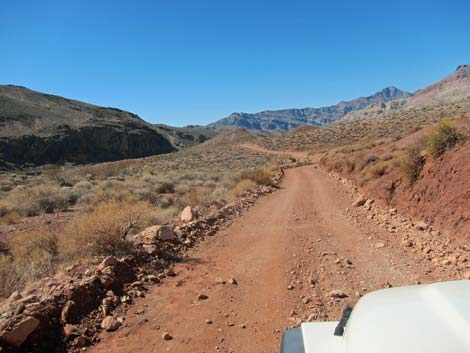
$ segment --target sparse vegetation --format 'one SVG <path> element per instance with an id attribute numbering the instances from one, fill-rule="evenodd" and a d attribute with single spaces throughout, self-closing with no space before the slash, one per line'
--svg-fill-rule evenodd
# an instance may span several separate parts
<path id="1" fill-rule="evenodd" d="M 425 148 L 427 153 L 433 157 L 440 157 L 443 153 L 457 144 L 461 138 L 460 134 L 457 131 L 452 125 L 452 123 L 450 119 L 445 118 L 440 121 L 437 126 L 430 134 L 426 136 L 425 141 Z"/>
<path id="2" fill-rule="evenodd" d="M 269 170 L 265 168 L 260 168 L 253 170 L 243 171 L 240 176 L 241 181 L 242 180 L 247 179 L 245 180 L 250 180 L 256 184 L 260 185 L 264 185 L 268 186 L 272 185 L 272 175 L 273 177 L 272 171 Z"/>

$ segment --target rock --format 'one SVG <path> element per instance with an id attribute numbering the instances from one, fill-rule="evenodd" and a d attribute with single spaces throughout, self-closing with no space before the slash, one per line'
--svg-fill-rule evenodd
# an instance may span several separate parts
<path id="1" fill-rule="evenodd" d="M 191 206 L 186 206 L 183 210 L 180 216 L 180 220 L 185 223 L 191 222 L 194 218 L 194 216 L 193 211 Z"/>
<path id="2" fill-rule="evenodd" d="M 215 279 L 215 283 L 218 284 L 225 284 L 226 282 L 225 280 L 219 277 L 218 277 Z"/>
<path id="3" fill-rule="evenodd" d="M 168 332 L 164 332 L 166 333 L 163 333 L 162 338 L 167 341 L 172 340 L 173 338 Z"/>
<path id="4" fill-rule="evenodd" d="M 0 332 L 0 341 L 7 343 L 12 346 L 16 347 L 20 347 L 32 332 L 39 326 L 40 322 L 39 320 L 33 317 L 28 317 L 17 324 L 12 330 Z"/>
<path id="5" fill-rule="evenodd" d="M 198 295 L 198 299 L 201 300 L 207 300 L 209 297 L 205 294 L 202 293 Z"/>
<path id="6" fill-rule="evenodd" d="M 22 296 L 19 291 L 15 291 L 9 296 L 8 300 L 9 302 L 16 301 L 22 299 Z"/>
<path id="7" fill-rule="evenodd" d="M 422 221 L 415 223 L 415 228 L 418 230 L 422 231 L 426 231 L 428 229 L 429 225 L 426 223 Z"/>
<path id="8" fill-rule="evenodd" d="M 72 311 L 75 304 L 75 302 L 71 300 L 68 300 L 64 306 L 61 313 L 61 320 L 63 323 L 67 323 L 71 318 L 71 311 Z"/>
<path id="9" fill-rule="evenodd" d="M 370 210 L 371 209 L 373 204 L 374 204 L 374 200 L 372 199 L 366 199 L 368 200 L 364 203 L 364 207 L 368 210 Z"/>
<path id="10" fill-rule="evenodd" d="M 392 215 L 397 215 L 397 209 L 395 208 L 393 208 L 389 210 L 389 214 Z"/>
<path id="11" fill-rule="evenodd" d="M 156 245 L 150 244 L 143 244 L 142 246 L 145 252 L 146 252 L 151 255 L 157 255 L 158 253 L 158 247 Z"/>
<path id="12" fill-rule="evenodd" d="M 113 256 L 109 256 L 103 260 L 98 267 L 98 270 L 102 270 L 108 267 L 116 266 L 118 264 L 118 260 Z"/>
<path id="13" fill-rule="evenodd" d="M 65 336 L 68 337 L 75 337 L 80 336 L 84 333 L 80 330 L 80 328 L 75 325 L 66 324 L 63 328 Z"/>
<path id="14" fill-rule="evenodd" d="M 347 298 L 348 296 L 344 291 L 340 290 L 333 290 L 329 292 L 329 296 L 333 298 Z"/>
<path id="15" fill-rule="evenodd" d="M 207 319 L 205 320 L 206 324 L 213 324 L 213 321 L 209 319 Z"/>
<path id="16" fill-rule="evenodd" d="M 101 323 L 101 327 L 107 331 L 114 331 L 118 329 L 121 325 L 121 323 L 116 317 L 112 316 L 106 316 Z"/>
<path id="17" fill-rule="evenodd" d="M 229 283 L 233 285 L 237 285 L 238 283 L 236 279 L 235 278 L 231 278 L 228 280 L 228 284 Z"/>
<path id="18" fill-rule="evenodd" d="M 176 235 L 173 228 L 169 226 L 161 225 L 154 225 L 156 226 L 149 227 L 145 229 L 140 233 L 133 237 L 133 242 L 139 244 L 145 244 L 154 245 L 158 240 L 163 241 L 172 241 L 176 240 Z"/>
<path id="19" fill-rule="evenodd" d="M 385 244 L 383 242 L 379 242 L 374 245 L 374 247 L 377 249 L 386 247 L 385 246 Z"/>
<path id="20" fill-rule="evenodd" d="M 413 242 L 411 240 L 407 239 L 406 239 L 402 241 L 402 245 L 406 247 L 411 247 L 413 246 Z"/>
<path id="21" fill-rule="evenodd" d="M 295 287 L 292 285 L 288 285 L 287 289 L 289 290 L 293 290 Z"/>
<path id="22" fill-rule="evenodd" d="M 354 207 L 360 207 L 364 205 L 366 203 L 367 199 L 365 196 L 361 195 L 362 196 L 358 196 L 360 197 L 356 199 L 352 205 Z"/>

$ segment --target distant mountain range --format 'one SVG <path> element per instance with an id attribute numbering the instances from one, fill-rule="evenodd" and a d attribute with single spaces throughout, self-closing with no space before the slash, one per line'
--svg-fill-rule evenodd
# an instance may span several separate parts
<path id="1" fill-rule="evenodd" d="M 352 111 L 356 111 L 374 103 L 384 103 L 392 100 L 405 99 L 412 96 L 411 93 L 401 90 L 393 86 L 390 86 L 370 96 L 362 97 L 349 101 L 343 101 L 331 106 L 315 108 L 272 110 L 252 114 L 244 113 L 234 113 L 227 117 L 210 124 L 209 126 L 222 129 L 233 128 L 241 128 L 257 130 L 279 130 L 286 131 L 304 125 L 311 125 L 318 126 L 327 125 L 339 120 Z"/>
<path id="2" fill-rule="evenodd" d="M 0 159 L 3 165 L 15 165 L 57 163 L 70 162 L 81 163 L 98 162 L 141 157 L 170 152 L 204 141 L 216 134 L 212 129 L 201 127 L 175 128 L 163 125 L 151 125 L 134 114 L 114 108 L 101 107 L 53 95 L 45 94 L 17 86 L 3 85 L 0 89 Z"/>
<path id="3" fill-rule="evenodd" d="M 37 92 L 23 87 L 8 85 L 0 86 L 0 169 L 31 164 L 62 163 L 66 162 L 81 163 L 99 162 L 141 157 L 170 152 L 195 145 L 213 137 L 228 129 L 248 129 L 272 136 L 302 126 L 322 126 L 336 123 L 369 118 L 380 119 L 411 110 L 470 100 L 470 65 L 461 65 L 450 75 L 442 80 L 412 94 L 392 86 L 370 96 L 348 101 L 343 101 L 335 105 L 319 108 L 290 109 L 266 111 L 253 114 L 243 113 L 234 113 L 229 116 L 207 126 L 189 126 L 182 129 L 160 124 L 150 124 L 132 113 L 114 108 L 102 107 L 53 95 Z"/>

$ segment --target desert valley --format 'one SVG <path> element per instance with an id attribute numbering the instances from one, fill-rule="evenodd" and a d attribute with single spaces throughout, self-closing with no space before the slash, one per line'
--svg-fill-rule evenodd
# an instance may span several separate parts
<path id="1" fill-rule="evenodd" d="M 375 289 L 456 279 L 470 279 L 470 65 L 461 65 L 449 76 L 413 93 L 390 86 L 372 95 L 326 107 L 262 111 L 256 114 L 236 113 L 205 126 L 176 127 L 148 123 L 135 114 L 118 109 L 93 105 L 12 85 L 0 86 L 0 352 L 250 352 L 278 352 L 282 331 L 306 321 L 338 320 L 346 304 L 353 304 L 365 294 Z"/>

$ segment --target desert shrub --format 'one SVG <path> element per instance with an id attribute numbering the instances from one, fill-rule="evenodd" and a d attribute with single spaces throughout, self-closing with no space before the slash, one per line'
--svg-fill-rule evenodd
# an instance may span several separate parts
<path id="1" fill-rule="evenodd" d="M 434 130 L 430 134 L 426 136 L 425 141 L 425 145 L 427 153 L 434 157 L 438 157 L 442 155 L 445 151 L 451 148 L 457 144 L 461 138 L 457 130 L 453 127 L 450 119 L 442 119 Z"/>
<path id="2" fill-rule="evenodd" d="M 236 198 L 236 196 L 237 196 L 250 189 L 251 189 L 255 188 L 256 184 L 254 181 L 247 179 L 241 179 L 230 191 L 229 198 L 232 200 Z"/>
<path id="3" fill-rule="evenodd" d="M 373 164 L 379 161 L 380 159 L 380 158 L 374 155 L 368 155 L 360 161 L 359 166 L 359 170 L 362 170 L 369 165 Z"/>
<path id="4" fill-rule="evenodd" d="M 390 163 L 384 161 L 373 165 L 368 169 L 367 173 L 371 178 L 375 178 L 376 179 L 383 176 L 384 175 L 388 172 L 390 167 Z"/>
<path id="5" fill-rule="evenodd" d="M 21 218 L 21 216 L 17 213 L 13 211 L 9 211 L 1 216 L 0 219 L 0 223 L 11 224 L 13 224 Z"/>
<path id="6" fill-rule="evenodd" d="M 161 194 L 174 193 L 175 191 L 175 186 L 173 183 L 167 182 L 165 182 L 163 183 L 157 187 L 157 192 Z"/>
<path id="7" fill-rule="evenodd" d="M 13 211 L 23 216 L 34 216 L 46 213 L 50 213 L 67 209 L 75 201 L 70 191 L 62 189 L 55 185 L 51 184 L 40 184 L 24 189 L 17 189 L 11 192 L 6 198 L 3 203 L 4 207 L 7 207 L 10 212 Z"/>
<path id="8" fill-rule="evenodd" d="M 401 167 L 404 176 L 407 181 L 412 184 L 419 178 L 421 171 L 425 163 L 425 159 L 421 152 L 421 148 L 420 144 L 414 145 L 408 147 L 402 160 Z"/>
<path id="9" fill-rule="evenodd" d="M 14 263 L 13 259 L 10 255 L 0 254 L 0 298 L 5 298 L 9 296 L 15 289 L 19 287 L 22 282 L 22 278 L 17 269 Z"/>
<path id="10" fill-rule="evenodd" d="M 348 174 L 354 171 L 356 167 L 355 162 L 348 158 L 342 158 L 340 159 L 334 163 L 334 170 L 335 170 L 342 173 L 348 173 Z"/>
<path id="11" fill-rule="evenodd" d="M 141 229 L 150 224 L 154 216 L 153 210 L 149 204 L 145 202 L 139 202 L 111 201 L 99 204 L 89 213 L 79 215 L 72 220 L 66 227 L 64 231 L 64 235 L 60 240 L 61 249 L 63 253 L 68 254 L 72 257 L 82 254 L 87 255 L 120 255 L 128 253 L 132 245 L 126 240 L 126 236 Z"/>
<path id="12" fill-rule="evenodd" d="M 263 185 L 270 186 L 273 184 L 272 179 L 272 172 L 265 168 L 258 168 L 254 170 L 243 171 L 240 175 L 241 180 L 245 179 L 250 180 L 259 185 Z"/>
<path id="13" fill-rule="evenodd" d="M 39 230 L 20 232 L 16 234 L 10 242 L 8 250 L 0 253 L 0 297 L 7 297 L 12 291 L 23 288 L 27 283 L 52 274 L 56 271 L 59 261 L 58 241 L 56 235 L 47 231 L 39 229 Z"/>

